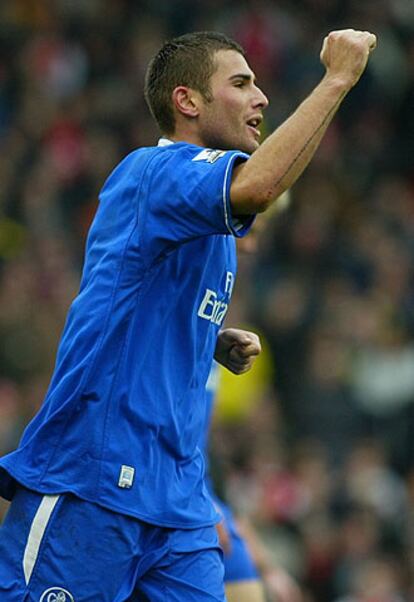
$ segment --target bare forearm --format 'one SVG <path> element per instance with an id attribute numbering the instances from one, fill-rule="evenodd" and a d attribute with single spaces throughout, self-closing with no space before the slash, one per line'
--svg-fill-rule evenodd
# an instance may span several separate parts
<path id="1" fill-rule="evenodd" d="M 230 193 L 233 211 L 237 214 L 260 212 L 266 210 L 268 206 L 297 180 L 312 158 L 326 130 L 346 95 L 358 81 L 366 66 L 370 52 L 376 47 L 376 36 L 370 33 L 349 29 L 330 33 L 324 40 L 320 57 L 326 69 L 326 75 L 304 102 L 296 110 L 253 154 L 248 161 L 234 171 Z"/>
<path id="2" fill-rule="evenodd" d="M 283 124 L 269 136 L 263 144 L 258 148 L 247 162 L 240 167 L 232 187 L 231 195 L 240 213 L 253 211 L 251 204 L 255 199 L 259 199 L 259 205 L 256 210 L 261 211 L 265 210 L 270 203 L 295 183 L 313 157 L 329 125 L 348 91 L 347 87 L 338 79 L 325 77 L 311 94 Z M 250 198 L 254 200 L 246 203 L 244 208 L 243 199 Z"/>

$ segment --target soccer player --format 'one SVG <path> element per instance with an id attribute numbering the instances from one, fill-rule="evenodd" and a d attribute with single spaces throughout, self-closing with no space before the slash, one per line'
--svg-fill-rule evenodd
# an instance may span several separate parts
<path id="1" fill-rule="evenodd" d="M 312 157 L 328 125 L 347 93 L 360 78 L 376 40 L 371 33 L 346 30 L 328 34 L 320 56 L 326 68 L 325 76 L 294 114 L 259 146 L 259 128 L 268 100 L 259 87 L 239 45 L 217 33 L 192 33 L 165 44 L 150 63 L 146 80 L 146 98 L 163 136 L 158 146 L 136 150 L 126 157 L 109 176 L 101 191 L 99 206 L 88 236 L 84 268 L 79 292 L 70 309 L 57 354 L 55 369 L 44 403 L 24 433 L 18 449 L 0 460 L 0 493 L 12 502 L 0 532 L 0 599 L 5 602 L 136 601 L 224 601 L 222 566 L 215 527 L 218 518 L 203 482 L 203 459 L 197 445 L 203 420 L 203 393 L 213 357 L 235 372 L 247 371 L 261 346 L 256 338 L 220 330 L 229 304 L 236 274 L 235 237 L 245 236 L 254 218 L 295 182 Z"/>

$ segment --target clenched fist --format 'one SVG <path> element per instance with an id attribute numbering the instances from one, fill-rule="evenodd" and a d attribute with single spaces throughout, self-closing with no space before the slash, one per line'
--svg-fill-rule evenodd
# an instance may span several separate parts
<path id="1" fill-rule="evenodd" d="M 359 31 L 352 29 L 332 31 L 324 40 L 320 56 L 322 62 L 326 68 L 328 76 L 332 76 L 341 79 L 349 89 L 356 84 L 366 67 L 370 53 L 375 49 L 377 43 L 377 39 L 375 35 L 367 31 Z"/>
<path id="2" fill-rule="evenodd" d="M 217 340 L 214 359 L 233 373 L 239 375 L 248 371 L 252 366 L 256 357 L 261 351 L 261 347 L 259 338 L 255 333 L 233 328 L 228 328 L 220 331 Z"/>

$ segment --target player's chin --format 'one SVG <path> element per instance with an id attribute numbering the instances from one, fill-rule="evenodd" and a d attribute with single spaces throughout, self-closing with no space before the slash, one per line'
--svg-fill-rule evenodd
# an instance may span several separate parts
<path id="1" fill-rule="evenodd" d="M 257 139 L 249 137 L 249 138 L 243 140 L 241 144 L 239 144 L 239 149 L 244 152 L 248 154 L 252 154 L 259 146 L 259 142 Z"/>

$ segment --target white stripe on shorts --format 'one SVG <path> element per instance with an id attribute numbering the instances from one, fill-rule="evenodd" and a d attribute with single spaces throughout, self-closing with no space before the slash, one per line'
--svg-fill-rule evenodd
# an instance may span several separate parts
<path id="1" fill-rule="evenodd" d="M 60 496 L 58 495 L 44 495 L 34 518 L 31 526 L 23 558 L 23 566 L 26 585 L 28 584 L 36 561 L 43 536 L 49 520 L 55 506 Z"/>

